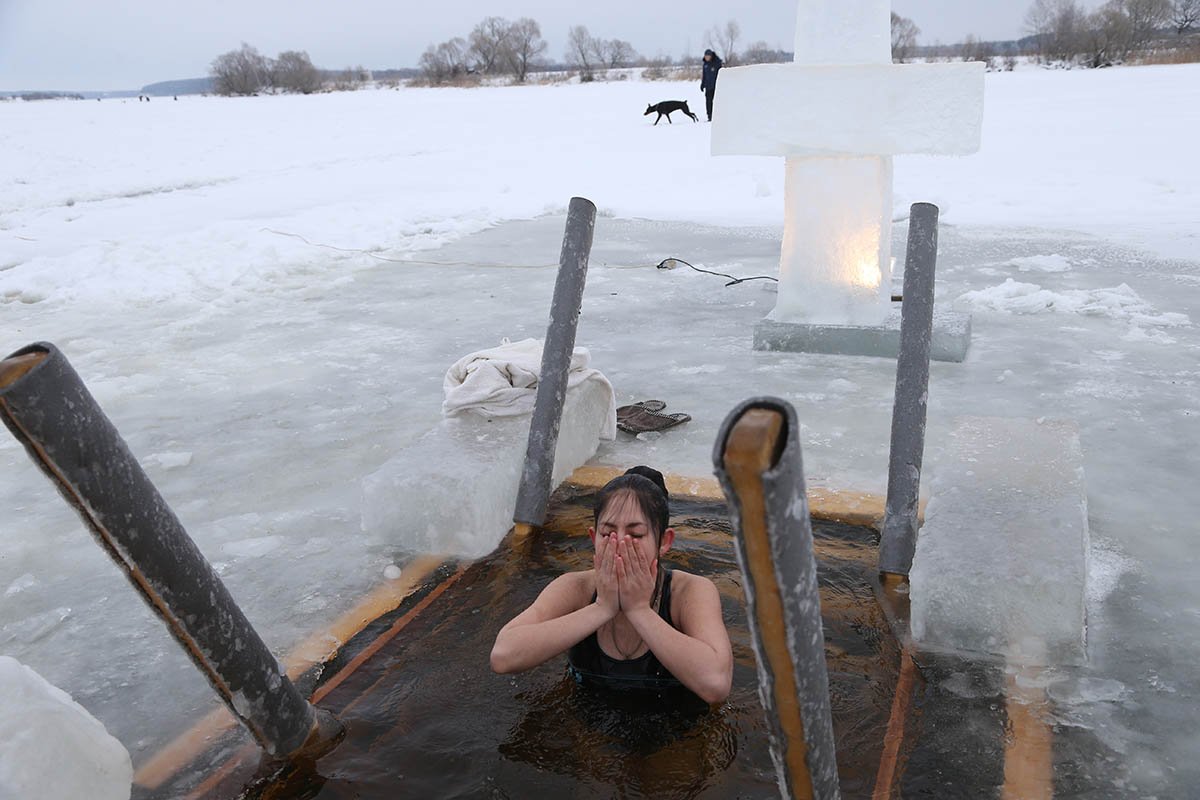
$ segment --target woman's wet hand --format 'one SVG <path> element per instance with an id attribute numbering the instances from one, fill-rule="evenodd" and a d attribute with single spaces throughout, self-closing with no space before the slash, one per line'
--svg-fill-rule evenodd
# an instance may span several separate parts
<path id="1" fill-rule="evenodd" d="M 643 553 L 641 548 L 628 537 L 624 537 L 619 542 L 616 549 L 617 573 L 620 591 L 621 607 L 627 613 L 650 605 L 656 583 L 657 567 L 657 559 L 648 559 Z"/>
<path id="2" fill-rule="evenodd" d="M 611 615 L 615 615 L 620 608 L 619 585 L 617 570 L 617 553 L 616 534 L 597 536 L 594 558 L 594 564 L 596 591 L 596 604 Z"/>

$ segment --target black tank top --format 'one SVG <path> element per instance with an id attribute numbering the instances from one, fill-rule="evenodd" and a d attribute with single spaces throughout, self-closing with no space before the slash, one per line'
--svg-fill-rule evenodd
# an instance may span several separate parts
<path id="1" fill-rule="evenodd" d="M 605 653 L 599 645 L 597 632 L 593 632 L 568 650 L 568 667 L 571 674 L 580 685 L 623 690 L 659 690 L 683 686 L 661 663 L 650 650 L 634 659 L 625 660 L 613 658 Z M 675 629 L 670 613 L 672 572 L 664 567 L 662 591 L 658 612 L 661 618 Z"/>

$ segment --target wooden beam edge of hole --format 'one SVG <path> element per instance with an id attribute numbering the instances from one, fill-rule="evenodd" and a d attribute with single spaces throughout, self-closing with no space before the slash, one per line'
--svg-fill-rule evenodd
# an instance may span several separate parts
<path id="1" fill-rule="evenodd" d="M 16 356 L 0 361 L 0 389 L 7 388 L 18 381 L 46 358 L 49 354 L 44 351 Z"/>

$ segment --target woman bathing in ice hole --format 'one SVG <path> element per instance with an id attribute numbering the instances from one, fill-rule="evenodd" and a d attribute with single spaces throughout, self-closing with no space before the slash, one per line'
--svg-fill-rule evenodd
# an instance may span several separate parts
<path id="1" fill-rule="evenodd" d="M 673 541 L 665 483 L 661 473 L 648 467 L 635 467 L 606 484 L 595 499 L 594 526 L 587 531 L 595 546 L 592 569 L 558 576 L 540 594 L 534 603 L 505 625 L 498 634 L 489 661 L 497 673 L 523 672 L 567 651 L 570 672 L 581 684 L 605 687 L 663 689 L 681 684 L 707 703 L 719 703 L 729 695 L 732 675 L 731 645 L 722 617 L 719 593 L 711 579 L 659 566 L 659 558 L 669 550 Z"/>

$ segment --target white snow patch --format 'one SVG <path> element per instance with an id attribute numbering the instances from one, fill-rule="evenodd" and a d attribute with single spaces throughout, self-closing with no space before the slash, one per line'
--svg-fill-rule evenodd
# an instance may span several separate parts
<path id="1" fill-rule="evenodd" d="M 191 464 L 193 456 L 191 452 L 183 451 L 171 452 L 156 453 L 146 457 L 144 461 L 149 465 L 156 465 L 164 469 L 173 469 L 187 466 Z"/>
<path id="2" fill-rule="evenodd" d="M 1093 613 L 1105 599 L 1115 591 L 1122 577 L 1127 574 L 1137 573 L 1137 564 L 1113 544 L 1092 538 L 1088 552 L 1087 603 L 1089 607 L 1089 613 Z"/>
<path id="3" fill-rule="evenodd" d="M 1069 271 L 1073 265 L 1067 257 L 1057 254 L 1039 255 L 1024 257 L 1016 257 L 1007 262 L 1008 265 L 1016 266 L 1022 272 L 1032 271 L 1052 273 Z"/>
<path id="4" fill-rule="evenodd" d="M 1084 290 L 1049 291 L 1037 284 L 1018 282 L 1010 278 L 1002 284 L 985 289 L 965 292 L 956 301 L 977 310 L 1021 314 L 1058 313 L 1110 318 L 1135 324 L 1163 327 L 1177 327 L 1190 325 L 1190 318 L 1185 314 L 1174 312 L 1160 312 L 1140 297 L 1131 287 L 1123 283 L 1115 287 Z"/>
<path id="5" fill-rule="evenodd" d="M 11 582 L 5 591 L 4 595 L 8 597 L 12 596 L 37 585 L 38 581 L 34 575 L 26 572 Z"/>

